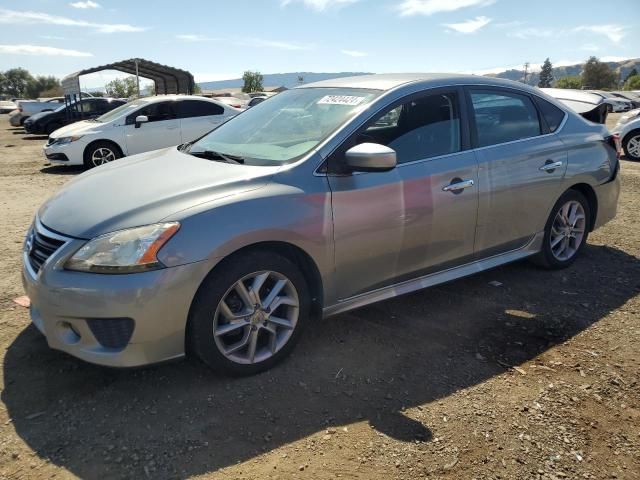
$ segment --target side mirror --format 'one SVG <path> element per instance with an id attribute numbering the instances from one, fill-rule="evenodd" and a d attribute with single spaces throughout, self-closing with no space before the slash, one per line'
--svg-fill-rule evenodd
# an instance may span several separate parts
<path id="1" fill-rule="evenodd" d="M 143 115 L 140 115 L 135 118 L 135 128 L 140 128 L 141 124 L 149 121 L 147 116 Z"/>
<path id="2" fill-rule="evenodd" d="M 371 172 L 382 172 L 391 170 L 396 167 L 397 163 L 396 152 L 392 149 L 383 145 L 374 143 L 363 143 L 350 148 L 345 154 L 346 162 L 352 171 Z"/>

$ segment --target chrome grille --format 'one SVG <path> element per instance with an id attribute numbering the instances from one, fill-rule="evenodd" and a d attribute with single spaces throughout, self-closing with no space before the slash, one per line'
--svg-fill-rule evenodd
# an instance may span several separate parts
<path id="1" fill-rule="evenodd" d="M 67 241 L 52 232 L 48 232 L 36 225 L 33 229 L 27 243 L 28 252 L 27 252 L 29 264 L 35 273 L 39 271 L 44 262 Z"/>

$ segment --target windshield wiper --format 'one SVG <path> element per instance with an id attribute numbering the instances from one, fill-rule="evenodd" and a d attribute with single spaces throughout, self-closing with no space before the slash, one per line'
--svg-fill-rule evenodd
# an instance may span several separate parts
<path id="1" fill-rule="evenodd" d="M 224 154 L 210 150 L 204 150 L 202 151 L 197 151 L 195 152 L 191 151 L 187 152 L 191 155 L 210 160 L 221 161 L 234 164 L 244 164 L 244 159 L 241 157 L 233 156 Z"/>

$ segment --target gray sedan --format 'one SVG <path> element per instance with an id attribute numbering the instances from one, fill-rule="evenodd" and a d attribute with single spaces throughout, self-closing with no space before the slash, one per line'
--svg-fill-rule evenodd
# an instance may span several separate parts
<path id="1" fill-rule="evenodd" d="M 219 372 L 243 375 L 266 370 L 288 354 L 311 319 L 332 315 L 529 257 L 545 268 L 566 268 L 578 257 L 591 231 L 615 217 L 620 186 L 615 142 L 604 126 L 590 123 L 539 90 L 508 81 L 472 76 L 406 74 L 362 76 L 325 81 L 285 91 L 237 116 L 195 142 L 121 159 L 80 175 L 40 208 L 25 239 L 23 278 L 33 321 L 52 347 L 94 363 L 112 366 L 137 366 L 181 357 L 190 351 Z"/>

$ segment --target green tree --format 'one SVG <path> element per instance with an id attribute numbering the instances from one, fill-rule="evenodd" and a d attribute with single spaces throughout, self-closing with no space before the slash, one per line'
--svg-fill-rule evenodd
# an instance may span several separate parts
<path id="1" fill-rule="evenodd" d="M 55 96 L 62 96 L 62 91 L 59 80 L 55 77 L 51 76 L 37 76 L 28 84 L 26 94 L 31 98 Z M 54 91 L 54 95 L 44 95 L 43 91 L 48 93 Z"/>
<path id="2" fill-rule="evenodd" d="M 588 59 L 583 68 L 582 77 L 582 83 L 584 87 L 591 89 L 608 89 L 616 85 L 617 81 L 617 75 L 607 64 L 599 61 L 597 57 L 593 56 Z"/>
<path id="3" fill-rule="evenodd" d="M 263 76 L 260 72 L 256 71 L 244 71 L 243 78 L 244 84 L 242 88 L 242 92 L 248 93 L 262 91 L 263 89 L 262 80 L 263 82 Z"/>
<path id="4" fill-rule="evenodd" d="M 27 96 L 27 90 L 30 84 L 33 80 L 33 78 L 27 70 L 22 68 L 14 68 L 4 72 L 2 81 L 2 85 L 0 85 L 0 91 L 7 96 L 18 98 Z"/>
<path id="5" fill-rule="evenodd" d="M 627 78 L 625 82 L 624 87 L 623 89 L 628 91 L 633 90 L 640 90 L 640 74 L 638 74 Z"/>
<path id="6" fill-rule="evenodd" d="M 554 80 L 552 63 L 548 57 L 543 63 L 539 77 L 538 87 L 543 88 L 547 88 L 551 87 Z"/>
<path id="7" fill-rule="evenodd" d="M 555 85 L 556 88 L 573 89 L 582 89 L 582 80 L 580 76 L 568 76 L 559 79 Z"/>
<path id="8" fill-rule="evenodd" d="M 631 77 L 639 75 L 639 74 L 636 68 L 633 68 L 627 75 L 624 79 L 622 83 L 625 84 Z"/>
<path id="9" fill-rule="evenodd" d="M 105 90 L 107 94 L 112 97 L 123 98 L 128 98 L 137 95 L 137 84 L 135 76 L 130 76 L 123 79 L 117 78 L 113 80 L 105 85 Z"/>

